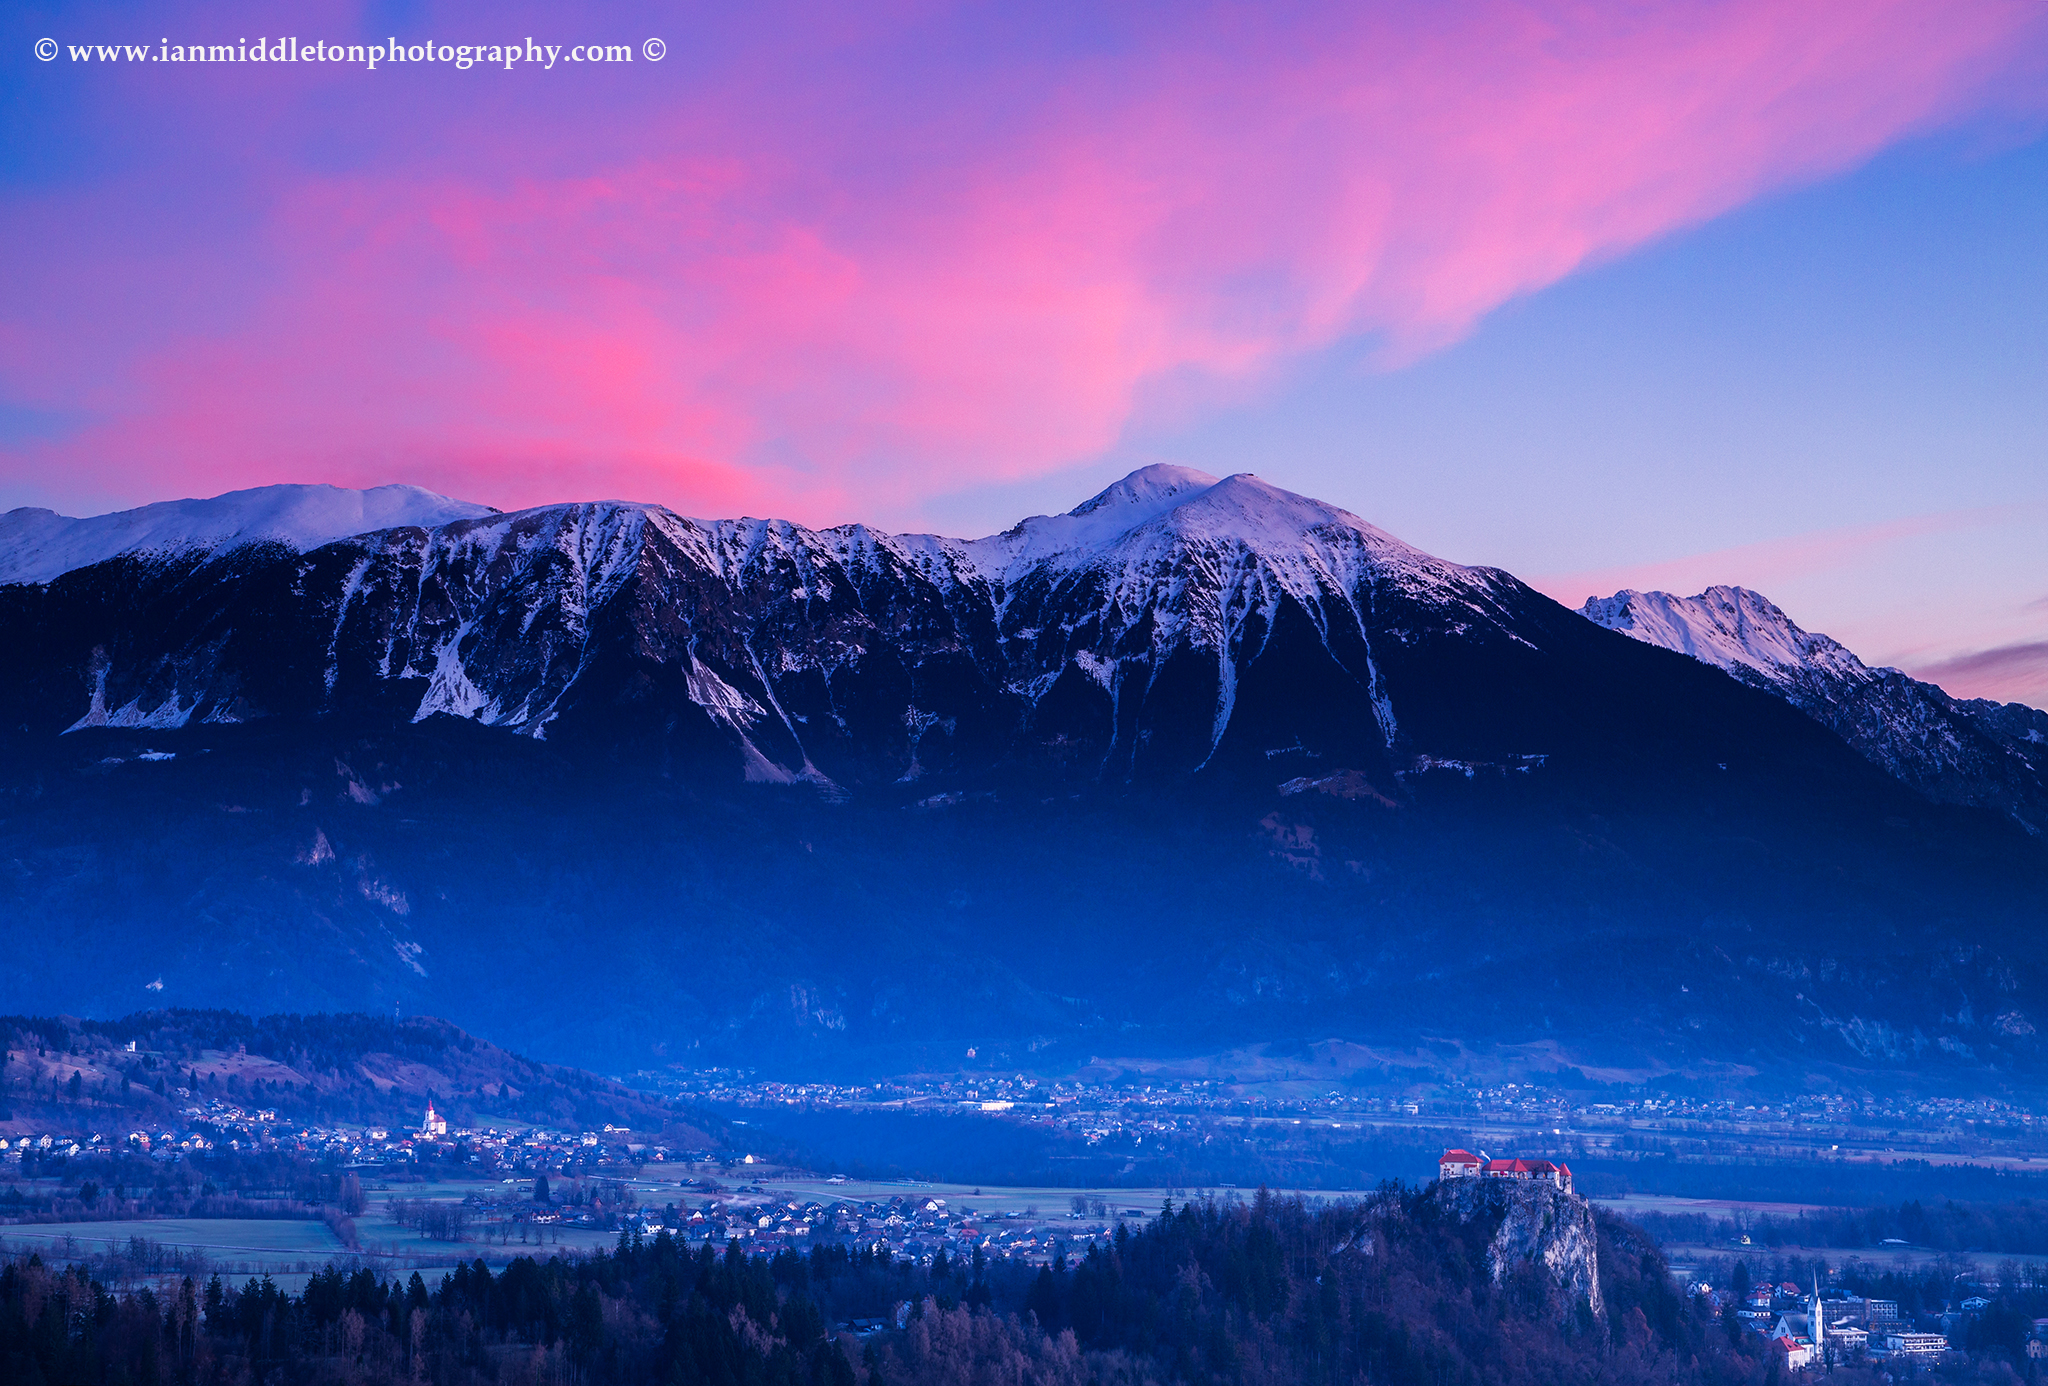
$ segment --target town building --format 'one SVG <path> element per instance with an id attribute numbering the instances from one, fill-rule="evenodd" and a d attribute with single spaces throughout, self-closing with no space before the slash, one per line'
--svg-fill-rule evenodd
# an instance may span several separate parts
<path id="1" fill-rule="evenodd" d="M 430 1100 L 426 1107 L 420 1130 L 422 1134 L 430 1136 L 446 1136 L 449 1128 L 446 1118 L 438 1113 Z"/>
<path id="2" fill-rule="evenodd" d="M 1940 1333 L 1896 1332 L 1886 1336 L 1886 1348 L 1891 1354 L 1915 1357 L 1927 1357 L 1938 1356 L 1950 1350 L 1948 1340 Z"/>
<path id="3" fill-rule="evenodd" d="M 1869 1334 L 1862 1328 L 1846 1324 L 1829 1324 L 1825 1331 L 1825 1345 L 1838 1361 L 1859 1354 L 1868 1347 Z"/>

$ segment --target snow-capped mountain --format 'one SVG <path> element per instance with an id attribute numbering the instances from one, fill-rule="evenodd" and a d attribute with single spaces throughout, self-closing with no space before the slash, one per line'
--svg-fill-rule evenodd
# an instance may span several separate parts
<path id="1" fill-rule="evenodd" d="M 977 539 L 681 516 L 660 506 L 604 501 L 500 513 L 419 495 L 318 506 L 291 487 L 171 508 L 182 524 L 12 518 L 0 628 L 0 907 L 10 927 L 0 1006 L 119 1013 L 141 1003 L 300 1010 L 431 1009 L 526 1042 L 574 1046 L 608 1065 L 885 1053 L 889 1062 L 951 1064 L 970 1047 L 1014 1065 L 1113 1052 L 1214 1052 L 1291 1035 L 1340 1035 L 1410 1054 L 1423 1034 L 1647 1074 L 1706 1065 L 1939 1062 L 2045 1073 L 2047 855 L 2017 827 L 1916 795 L 1786 698 L 1799 678 L 1888 683 L 1760 606 L 1718 618 L 1645 601 L 1630 619 L 1740 676 L 1587 620 L 1498 570 L 1438 560 L 1340 509 L 1260 481 L 1154 466 L 1073 508 Z"/>
<path id="2" fill-rule="evenodd" d="M 1504 719 L 1443 718 L 1424 651 L 1448 644 L 1454 662 L 1490 649 L 1513 661 L 1578 634 L 1548 616 L 1546 602 L 1507 574 L 1436 560 L 1339 509 L 1241 475 L 1220 480 L 1185 468 L 1146 467 L 1063 516 L 1039 516 L 980 541 L 883 533 L 858 525 L 816 532 L 784 521 L 686 519 L 658 506 L 615 502 L 555 505 L 501 515 L 418 493 L 359 511 L 376 532 L 329 539 L 356 512 L 336 503 L 309 515 L 302 488 L 281 488 L 90 521 L 15 558 L 17 611 L 78 610 L 46 625 L 42 716 L 61 728 L 177 726 L 380 704 L 419 720 L 443 712 L 541 738 L 646 720 L 691 755 L 731 758 L 749 780 L 868 783 L 913 780 L 937 768 L 1034 760 L 1111 776 L 1288 755 L 1334 756 L 1384 778 L 1421 753 L 1494 758 L 1546 753 Z M 291 553 L 247 546 L 252 537 L 280 539 Z"/>
<path id="3" fill-rule="evenodd" d="M 18 510 L 0 519 L 0 637 L 31 653 L 0 697 L 17 727 L 150 729 L 353 712 L 418 721 L 443 713 L 548 741 L 657 744 L 696 774 L 842 790 L 1020 768 L 1093 779 L 1218 770 L 1348 768 L 1384 789 L 1422 763 L 1522 765 L 1616 740 L 1570 715 L 1631 645 L 1610 643 L 1504 572 L 1441 561 L 1337 508 L 1243 474 L 1224 478 L 1157 465 L 1135 472 L 1063 515 L 1031 517 L 1000 534 L 972 540 L 761 520 L 703 520 L 632 502 L 563 503 L 504 514 L 412 488 L 271 487 L 80 520 Z M 2032 826 L 2044 821 L 2037 743 L 1999 732 L 1974 710 L 1896 672 L 1870 670 L 1836 642 L 1805 632 L 1756 594 L 1720 587 L 1693 599 L 1627 592 L 1584 609 L 1596 625 L 1690 655 L 1797 705 L 1886 770 L 1939 801 L 1998 805 Z"/>
<path id="4" fill-rule="evenodd" d="M 1825 635 L 1806 631 L 1761 594 L 1740 587 L 1714 586 L 1692 597 L 1629 590 L 1586 601 L 1581 613 L 1606 628 L 1722 668 L 1748 685 L 1777 694 L 1833 730 L 1874 763 L 1936 801 L 2001 808 L 2036 832 L 2048 827 L 2048 713 L 2022 705 L 1956 699 L 1934 684 L 1913 679 L 1897 669 L 1867 667 L 1853 652 Z"/>
<path id="5" fill-rule="evenodd" d="M 393 484 L 360 491 L 325 485 L 275 485 L 227 493 L 210 499 L 168 501 L 85 519 L 68 518 L 46 509 L 24 507 L 0 514 L 0 583 L 46 583 L 66 573 L 124 555 L 213 553 L 269 541 L 302 552 L 351 536 L 402 526 L 434 526 L 496 512 L 489 508 L 444 497 L 417 487 Z"/>

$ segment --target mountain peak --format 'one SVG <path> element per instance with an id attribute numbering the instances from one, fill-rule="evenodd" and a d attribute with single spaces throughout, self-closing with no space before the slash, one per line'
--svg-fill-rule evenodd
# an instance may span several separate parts
<path id="1" fill-rule="evenodd" d="M 1336 506 L 1278 487 L 1246 471 L 1220 479 L 1192 468 L 1157 464 L 1136 470 L 1064 515 L 1030 517 L 999 535 L 969 543 L 989 571 L 1012 578 L 1043 563 L 1058 568 L 1094 563 L 1133 544 L 1155 551 L 1159 543 L 1238 546 L 1290 565 L 1298 560 L 1303 543 L 1316 532 L 1360 539 L 1378 557 L 1431 565 L 1439 562 Z"/>
<path id="2" fill-rule="evenodd" d="M 1195 469 L 1168 464 L 1153 464 L 1135 470 L 1070 511 L 1068 515 L 1076 517 L 1104 511 L 1142 509 L 1156 514 L 1193 492 L 1206 490 L 1219 484 L 1218 478 Z"/>
<path id="3" fill-rule="evenodd" d="M 497 513 L 489 507 L 445 497 L 415 486 L 394 484 L 359 490 L 322 484 L 280 484 L 234 491 L 210 498 L 173 500 L 86 518 L 71 518 L 43 508 L 21 508 L 0 514 L 0 583 L 45 583 L 67 572 L 127 554 L 196 548 L 222 550 L 265 541 L 281 542 L 302 552 L 354 535 L 407 526 L 431 527 Z"/>
<path id="4" fill-rule="evenodd" d="M 1608 598 L 1589 598 L 1579 611 L 1597 624 L 1648 643 L 1685 654 L 1739 675 L 1745 671 L 1777 686 L 1802 676 L 1815 674 L 1861 682 L 1874 676 L 1855 654 L 1826 635 L 1806 631 L 1762 594 L 1740 586 L 1714 585 L 1689 598 L 1662 591 L 1643 592 L 1625 589 Z"/>

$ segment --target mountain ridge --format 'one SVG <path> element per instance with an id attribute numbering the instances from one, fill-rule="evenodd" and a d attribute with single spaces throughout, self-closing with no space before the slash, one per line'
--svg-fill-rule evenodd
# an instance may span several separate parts
<path id="1" fill-rule="evenodd" d="M 2048 828 L 2048 713 L 2023 705 L 1955 698 L 1939 687 L 1890 668 L 1871 668 L 1830 636 L 1806 631 L 1763 595 L 1742 587 L 1713 586 L 1692 597 L 1626 590 L 1607 598 L 1588 598 L 1580 613 L 1604 627 L 1717 667 L 1746 684 L 1776 694 L 1832 730 L 1873 763 L 1933 800 L 2000 809 L 2035 835 Z"/>
<path id="2" fill-rule="evenodd" d="M 376 678 L 421 688 L 413 720 L 444 712 L 543 736 L 575 697 L 592 634 L 615 611 L 634 626 L 632 636 L 737 751 L 746 776 L 782 783 L 822 777 L 806 744 L 812 712 L 786 710 L 743 633 L 702 634 L 713 606 L 772 623 L 785 673 L 793 660 L 828 683 L 880 639 L 912 639 L 909 674 L 932 668 L 937 689 L 975 682 L 970 697 L 1031 721 L 1049 697 L 1059 719 L 1107 723 L 1109 756 L 1137 753 L 1117 724 L 1127 676 L 1199 682 L 1210 707 L 1205 726 L 1178 727 L 1180 760 L 1203 765 L 1217 753 L 1238 709 L 1239 673 L 1297 616 L 1327 655 L 1329 683 L 1370 709 L 1383 744 L 1399 733 L 1360 603 L 1367 589 L 1505 632 L 1514 621 L 1502 605 L 1534 596 L 1506 574 L 1439 561 L 1340 510 L 1241 474 L 1221 480 L 1181 468 L 1143 468 L 1061 517 L 1035 517 L 982 540 L 889 535 L 859 525 L 816 531 L 779 520 L 698 521 L 657 506 L 620 502 L 568 503 L 343 537 L 300 554 L 291 585 L 324 589 L 304 624 L 332 629 L 323 658 L 324 694 L 334 695 L 367 609 L 380 647 Z M 68 730 L 96 726 L 167 727 L 264 715 L 251 678 L 217 669 L 217 648 L 234 637 L 217 622 L 199 643 L 88 656 Z M 265 569 L 246 549 L 196 545 L 146 564 L 133 551 L 105 561 L 150 568 L 167 587 Z M 954 715 L 912 700 L 907 737 L 923 747 Z M 930 760 L 902 754 L 896 777 Z M 517 606 L 516 633 L 499 624 Z M 83 568 L 51 580 L 69 586 Z"/>
<path id="3" fill-rule="evenodd" d="M 201 500 L 168 501 L 82 519 L 63 516 L 46 509 L 25 506 L 0 514 L 0 584 L 49 582 L 69 572 L 127 555 L 198 549 L 227 551 L 269 541 L 301 552 L 353 536 L 401 526 L 431 526 L 494 512 L 488 507 L 454 500 L 414 486 L 394 484 L 359 491 L 327 485 L 283 484 L 252 488 Z"/>

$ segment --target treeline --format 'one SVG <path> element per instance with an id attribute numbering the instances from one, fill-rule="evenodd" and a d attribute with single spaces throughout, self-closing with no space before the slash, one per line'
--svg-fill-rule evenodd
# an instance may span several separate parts
<path id="1" fill-rule="evenodd" d="M 1392 1186 L 1359 1201 L 1317 1208 L 1271 1198 L 1172 1207 L 1149 1227 L 1045 1268 L 938 1258 L 928 1267 L 832 1245 L 750 1259 L 738 1249 L 688 1251 L 666 1236 L 583 1258 L 519 1259 L 495 1275 L 479 1260 L 430 1287 L 417 1273 L 405 1282 L 329 1267 L 296 1296 L 261 1278 L 232 1291 L 219 1281 L 115 1294 L 82 1273 L 21 1260 L 0 1271 L 0 1379 L 30 1383 L 384 1383 L 716 1383 L 720 1386 L 914 1386 L 951 1382 L 1142 1383 L 1171 1381 L 1445 1383 L 1664 1382 L 1721 1386 L 1773 1380 L 1779 1365 L 1759 1341 L 1730 1338 L 1673 1289 L 1663 1260 L 1643 1233 L 1609 1216 L 1597 1219 L 1603 1312 L 1569 1302 L 1535 1269 L 1494 1282 L 1486 1257 L 1495 1227 L 1456 1221 L 1427 1193 Z M 863 1337 L 841 1330 L 852 1320 L 884 1325 Z"/>
<path id="2" fill-rule="evenodd" d="M 88 1156 L 41 1160 L 32 1151 L 20 1167 L 24 1177 L 51 1175 L 63 1181 L 55 1187 L 9 1185 L 0 1191 L 0 1222 L 59 1223 L 157 1218 L 255 1218 L 318 1219 L 334 1213 L 348 1219 L 363 1213 L 367 1201 L 358 1174 L 293 1152 L 204 1152 L 172 1164 L 161 1164 L 129 1149 Z"/>
<path id="3" fill-rule="evenodd" d="M 204 1050 L 243 1051 L 294 1067 L 325 1071 L 353 1062 L 365 1053 L 382 1052 L 431 1066 L 450 1048 L 471 1053 L 479 1043 L 450 1023 L 431 1017 L 400 1018 L 353 1013 L 303 1015 L 291 1014 L 256 1017 L 225 1010 L 170 1009 L 135 1013 L 115 1020 L 17 1016 L 0 1017 L 0 1028 L 53 1049 L 66 1049 L 80 1036 L 96 1037 L 117 1048 L 133 1040 L 139 1047 L 191 1056 Z"/>
<path id="4" fill-rule="evenodd" d="M 1877 1248 L 1892 1239 L 1925 1250 L 2006 1255 L 2048 1253 L 2048 1201 L 2023 1200 L 1984 1204 L 1902 1202 L 1896 1205 L 1859 1208 L 1810 1209 L 1794 1215 L 1738 1212 L 1720 1216 L 1684 1213 L 1643 1214 L 1637 1221 L 1662 1243 L 1731 1244 L 1746 1236 L 1756 1247 Z"/>
<path id="5" fill-rule="evenodd" d="M 459 1242 L 465 1240 L 470 1221 L 470 1209 L 463 1204 L 425 1199 L 392 1198 L 387 1200 L 387 1207 L 392 1219 L 400 1225 L 414 1229 L 430 1239 L 448 1242 Z"/>

